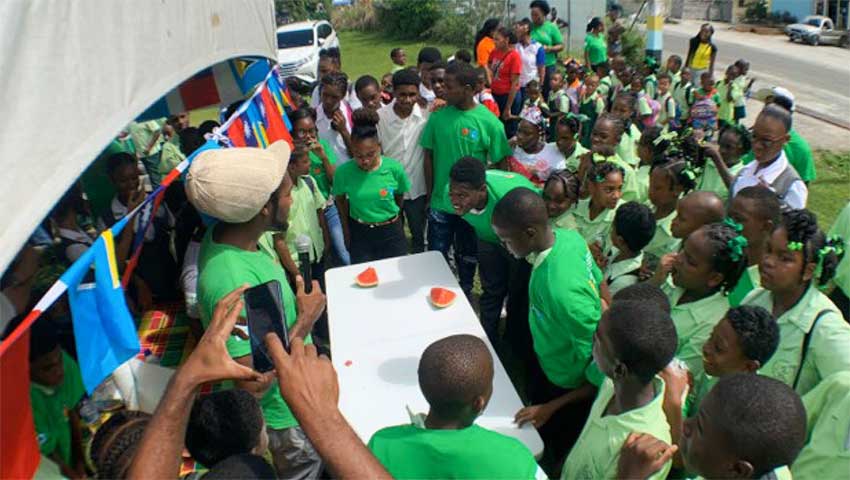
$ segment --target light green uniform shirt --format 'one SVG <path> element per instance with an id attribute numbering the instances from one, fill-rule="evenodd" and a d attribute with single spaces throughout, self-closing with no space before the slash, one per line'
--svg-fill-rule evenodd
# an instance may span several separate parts
<path id="1" fill-rule="evenodd" d="M 375 456 L 394 478 L 399 479 L 544 479 L 545 475 L 538 465 L 532 453 L 518 440 L 473 424 L 467 428 L 456 430 L 425 429 L 414 425 L 404 425 L 385 428 L 375 433 L 367 445 Z"/>
<path id="2" fill-rule="evenodd" d="M 577 224 L 573 214 L 574 208 L 570 208 L 559 216 L 555 218 L 550 218 L 550 222 L 553 227 L 562 229 L 575 230 L 577 229 Z"/>
<path id="3" fill-rule="evenodd" d="M 549 46 L 549 47 L 563 43 L 563 38 L 561 33 L 557 26 L 552 22 L 548 21 L 544 21 L 542 25 L 538 26 L 533 24 L 530 33 L 531 38 L 544 46 Z M 557 53 L 551 52 L 547 52 L 545 55 L 545 66 L 551 66 L 557 64 Z"/>
<path id="4" fill-rule="evenodd" d="M 656 258 L 659 258 L 668 253 L 674 253 L 678 251 L 681 243 L 681 240 L 674 237 L 671 230 L 672 222 L 676 216 L 675 210 L 664 218 L 656 220 L 656 231 L 650 243 L 644 248 L 644 252 Z"/>
<path id="5" fill-rule="evenodd" d="M 759 477 L 759 480 L 792 480 L 792 475 L 790 470 L 786 466 L 782 466 L 775 469 L 771 472 Z M 704 477 L 698 476 L 693 480 L 705 480 Z"/>
<path id="6" fill-rule="evenodd" d="M 431 113 L 420 138 L 420 144 L 424 149 L 432 151 L 433 167 L 433 189 L 430 208 L 454 215 L 454 210 L 448 197 L 449 172 L 454 164 L 462 157 L 469 156 L 476 158 L 487 164 L 499 162 L 506 157 L 514 153 L 508 143 L 501 121 L 482 105 L 477 105 L 468 111 L 462 111 L 453 106 L 448 106 Z"/>
<path id="7" fill-rule="evenodd" d="M 231 245 L 215 242 L 212 237 L 215 227 L 207 230 L 201 245 L 199 256 L 198 301 L 202 324 L 205 328 L 209 326 L 216 303 L 230 292 L 244 284 L 255 286 L 276 279 L 280 284 L 286 324 L 291 328 L 295 323 L 297 315 L 295 295 L 288 283 L 282 266 L 266 253 L 260 250 L 253 251 L 243 250 Z M 298 424 L 287 405 L 281 397 L 278 385 L 275 381 L 260 401 L 266 423 L 270 428 L 277 429 L 289 428 Z M 229 354 L 234 358 L 244 357 L 251 354 L 251 345 L 250 340 L 233 335 L 228 338 L 226 345 Z M 312 343 L 312 338 L 308 335 L 304 343 Z M 243 308 L 242 316 L 246 315 Z"/>
<path id="8" fill-rule="evenodd" d="M 609 74 L 608 76 L 604 77 L 599 80 L 599 85 L 596 91 L 600 94 L 604 101 L 607 101 L 607 98 L 610 92 L 613 87 L 613 82 L 612 75 Z"/>
<path id="9" fill-rule="evenodd" d="M 641 136 L 641 132 L 633 122 L 627 131 L 622 135 L 621 140 L 616 149 L 616 154 L 626 163 L 635 168 L 639 165 L 640 161 L 637 151 L 637 147 Z"/>
<path id="10" fill-rule="evenodd" d="M 839 214 L 829 232 L 830 235 L 838 235 L 847 242 L 850 242 L 850 202 L 848 202 Z M 834 277 L 833 281 L 837 287 L 841 289 L 846 295 L 850 296 L 850 254 L 846 253 L 839 264 Z"/>
<path id="11" fill-rule="evenodd" d="M 794 307 L 776 319 L 780 329 L 780 341 L 776 352 L 759 372 L 764 375 L 779 380 L 795 389 L 799 395 L 804 395 L 818 384 L 822 379 L 841 371 L 850 371 L 850 326 L 843 318 L 834 304 L 812 284 Z M 773 311 L 773 296 L 771 292 L 761 287 L 750 293 L 741 304 L 760 306 L 771 312 Z M 812 331 L 805 361 L 801 367 L 802 345 L 805 334 Z M 816 317 L 825 310 L 829 312 L 822 315 L 814 329 L 812 327 Z M 794 388 L 794 380 L 799 368 L 799 383 Z"/>
<path id="12" fill-rule="evenodd" d="M 694 417 L 698 413 L 699 407 L 702 401 L 708 393 L 719 380 L 719 377 L 714 377 L 707 374 L 704 371 L 698 376 L 693 377 L 693 388 L 689 391 L 683 410 L 684 417 L 689 418 Z"/>
<path id="13" fill-rule="evenodd" d="M 501 241 L 493 230 L 491 222 L 493 212 L 498 201 L 514 188 L 525 187 L 537 192 L 539 190 L 525 177 L 515 173 L 506 172 L 499 170 L 487 170 L 485 178 L 487 193 L 487 204 L 481 212 L 469 212 L 461 217 L 473 227 L 479 240 L 499 245 Z"/>
<path id="14" fill-rule="evenodd" d="M 602 276 L 584 240 L 576 231 L 555 229 L 555 244 L 548 250 L 531 259 L 533 267 L 529 283 L 529 323 L 535 352 L 543 371 L 552 383 L 563 388 L 575 388 L 583 383 L 585 370 L 591 359 L 592 339 L 601 315 L 601 304 L 598 287 Z"/>
<path id="15" fill-rule="evenodd" d="M 158 139 L 148 152 L 146 149 L 156 134 L 160 132 L 165 123 L 165 117 L 157 120 L 151 120 L 143 122 L 131 122 L 127 128 L 129 134 L 134 144 L 135 151 L 144 157 L 153 155 L 157 153 L 161 150 L 161 143 Z M 160 135 L 160 140 L 163 138 Z"/>
<path id="16" fill-rule="evenodd" d="M 790 468 L 794 477 L 800 479 L 840 479 L 850 477 L 850 413 L 850 372 L 846 371 L 833 374 L 821 381 L 819 385 L 801 398 L 807 414 L 807 442 Z"/>
<path id="17" fill-rule="evenodd" d="M 589 210 L 591 198 L 579 200 L 573 212 L 577 231 L 585 240 L 589 245 L 597 241 L 603 248 L 603 252 L 610 241 L 610 230 L 616 213 L 616 209 L 605 209 L 591 220 Z M 624 202 L 621 200 L 616 207 L 619 208 Z"/>
<path id="18" fill-rule="evenodd" d="M 643 252 L 635 257 L 611 263 L 606 267 L 604 276 L 608 284 L 611 295 L 616 294 L 619 290 L 639 282 L 638 270 L 639 270 L 643 261 Z"/>
<path id="19" fill-rule="evenodd" d="M 657 121 L 657 125 L 665 126 L 672 120 L 676 120 L 676 102 L 669 90 L 666 95 L 659 99 L 659 102 L 661 107 Z"/>
<path id="20" fill-rule="evenodd" d="M 657 86 L 658 82 L 655 74 L 651 74 L 645 78 L 644 83 L 644 89 L 646 94 L 649 98 L 656 99 L 657 95 Z"/>
<path id="21" fill-rule="evenodd" d="M 69 420 L 69 414 L 77 405 L 85 393 L 78 364 L 67 353 L 61 351 L 64 374 L 63 382 L 55 387 L 48 387 L 32 382 L 30 386 L 31 403 L 35 429 L 40 451 L 45 455 L 56 454 L 66 465 L 70 465 L 72 461 L 72 447 L 71 428 Z M 16 393 L 6 392 L 4 394 L 11 395 Z M 12 444 L 6 448 L 15 448 Z"/>
<path id="22" fill-rule="evenodd" d="M 575 148 L 573 152 L 570 156 L 565 159 L 566 170 L 568 170 L 574 173 L 578 172 L 582 155 L 590 151 L 577 141 Z"/>
<path id="23" fill-rule="evenodd" d="M 696 190 L 710 191 L 716 193 L 725 203 L 729 196 L 729 189 L 725 184 L 716 166 L 713 161 L 709 160 L 704 163 L 706 164 L 702 174 L 698 180 Z M 736 164 L 728 167 L 733 179 L 745 165 L 742 161 Z"/>
<path id="24" fill-rule="evenodd" d="M 662 379 L 656 376 L 653 382 L 655 397 L 651 402 L 642 407 L 617 415 L 605 415 L 605 411 L 614 398 L 613 382 L 608 378 L 604 381 L 594 402 L 587 421 L 576 443 L 565 461 L 561 478 L 567 480 L 617 479 L 617 466 L 622 445 L 632 432 L 647 433 L 668 444 L 672 442 L 670 428 L 662 407 L 665 385 Z M 650 480 L 665 480 L 673 462 L 667 462 L 662 469 L 649 477 Z"/>
<path id="25" fill-rule="evenodd" d="M 753 290 L 761 286 L 760 281 L 760 274 L 758 268 L 758 264 L 748 267 L 742 275 L 735 287 L 728 295 L 728 300 L 731 308 L 739 306 L 747 295 Z"/>
<path id="26" fill-rule="evenodd" d="M 311 176 L 300 177 L 292 192 L 292 202 L 288 219 L 289 227 L 286 232 L 285 239 L 288 249 L 294 262 L 298 265 L 298 254 L 296 244 L 296 240 L 299 235 L 308 235 L 311 241 L 310 262 L 315 263 L 321 259 L 325 248 L 323 233 L 319 218 L 327 200 L 315 184 L 311 187 L 306 181 L 315 181 Z"/>
<path id="27" fill-rule="evenodd" d="M 649 97 L 645 90 L 641 92 L 639 92 L 638 99 L 638 114 L 641 116 L 652 115 L 652 109 L 648 101 Z"/>
<path id="28" fill-rule="evenodd" d="M 393 159 L 382 157 L 380 165 L 374 170 L 368 172 L 361 169 L 356 162 L 348 162 L 338 167 L 335 173 L 332 190 L 334 195 L 347 197 L 349 204 L 349 216 L 362 222 L 371 223 L 377 223 L 387 221 L 398 215 L 400 210 L 394 196 L 407 192 L 410 187 L 410 182 L 401 164 Z"/>
<path id="29" fill-rule="evenodd" d="M 674 286 L 669 282 L 664 284 L 662 288 L 669 298 L 671 306 L 671 315 L 678 337 L 676 357 L 684 363 L 695 378 L 704 372 L 702 357 L 702 347 L 709 338 L 714 327 L 725 315 L 729 307 L 727 298 L 719 291 L 712 295 L 697 301 L 678 305 L 679 300 L 685 292 L 684 288 Z"/>
<path id="30" fill-rule="evenodd" d="M 316 154 L 311 151 L 309 155 L 311 165 L 310 168 L 310 175 L 315 179 L 320 191 L 326 199 L 331 195 L 331 183 L 323 164 L 322 160 Z M 336 165 L 337 161 L 337 156 L 334 150 L 327 141 L 319 138 L 318 142 L 322 147 L 331 165 Z"/>
<path id="31" fill-rule="evenodd" d="M 637 197 L 637 201 L 651 207 L 652 206 L 648 196 L 651 172 L 651 165 L 640 165 L 636 171 Z"/>
<path id="32" fill-rule="evenodd" d="M 739 104 L 743 96 L 743 92 L 738 84 L 734 82 L 730 84 L 723 80 L 716 83 L 717 93 L 720 101 L 718 107 L 718 121 L 725 121 L 731 124 L 735 124 L 734 111 L 736 104 Z M 731 99 L 730 101 L 728 93 L 731 91 Z"/>
<path id="33" fill-rule="evenodd" d="M 158 166 L 159 173 L 164 176 L 170 172 L 182 162 L 186 158 L 180 149 L 179 144 L 179 137 L 176 136 L 170 141 L 162 143 L 161 149 L 162 153 L 160 158 L 160 162 Z"/>
<path id="34" fill-rule="evenodd" d="M 680 112 L 680 121 L 684 124 L 689 115 L 690 106 L 694 103 L 694 91 L 695 89 L 692 83 L 682 84 L 680 80 L 673 90 L 673 95 Z"/>

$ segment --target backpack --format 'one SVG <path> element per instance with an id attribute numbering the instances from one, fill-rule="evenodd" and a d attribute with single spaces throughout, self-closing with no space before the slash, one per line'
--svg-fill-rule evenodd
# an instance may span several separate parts
<path id="1" fill-rule="evenodd" d="M 717 106 L 711 97 L 707 96 L 695 101 L 690 110 L 689 117 L 690 125 L 696 129 L 701 129 L 707 132 L 713 132 L 717 127 Z"/>
<path id="2" fill-rule="evenodd" d="M 639 94 L 639 98 L 644 99 L 648 104 L 652 112 L 650 116 L 647 118 L 642 119 L 642 124 L 646 127 L 650 127 L 656 125 L 657 120 L 661 110 L 661 104 L 656 100 L 652 98 L 648 95 L 644 93 Z"/>

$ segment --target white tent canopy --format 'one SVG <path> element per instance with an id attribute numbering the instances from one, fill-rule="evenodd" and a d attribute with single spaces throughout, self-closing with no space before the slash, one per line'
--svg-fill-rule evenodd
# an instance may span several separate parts
<path id="1" fill-rule="evenodd" d="M 235 57 L 276 57 L 274 4 L 269 0 L 5 0 L 0 3 L 0 166 L 0 274 L 4 271 L 38 224 L 67 189 L 125 125 L 142 113 L 148 106 L 200 70 Z"/>

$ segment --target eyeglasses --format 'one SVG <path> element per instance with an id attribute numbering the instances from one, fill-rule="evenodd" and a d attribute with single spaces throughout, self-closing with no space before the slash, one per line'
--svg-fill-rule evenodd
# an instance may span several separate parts
<path id="1" fill-rule="evenodd" d="M 764 148 L 768 148 L 773 145 L 777 143 L 782 141 L 782 138 L 772 138 L 764 137 L 757 135 L 753 133 L 751 138 L 751 142 L 754 147 L 757 144 Z"/>

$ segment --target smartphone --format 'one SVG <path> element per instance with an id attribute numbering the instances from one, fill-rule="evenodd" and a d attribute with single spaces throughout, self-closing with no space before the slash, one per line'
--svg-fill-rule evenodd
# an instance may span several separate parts
<path id="1" fill-rule="evenodd" d="M 251 345 L 254 369 L 261 373 L 269 371 L 274 368 L 273 362 L 265 344 L 265 336 L 271 332 L 277 334 L 286 351 L 290 351 L 288 332 L 282 301 L 280 282 L 273 280 L 248 289 L 244 293 L 245 304 L 249 334 Z"/>

